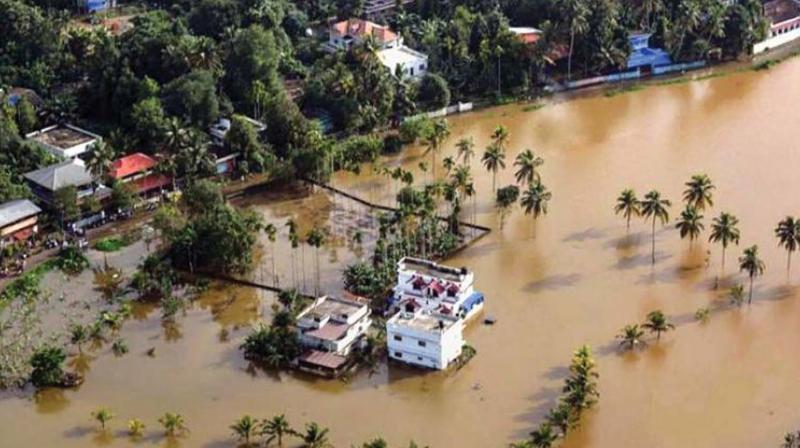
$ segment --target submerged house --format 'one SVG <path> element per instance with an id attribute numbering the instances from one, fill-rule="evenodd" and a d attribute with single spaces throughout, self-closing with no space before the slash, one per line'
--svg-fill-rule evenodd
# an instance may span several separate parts
<path id="1" fill-rule="evenodd" d="M 626 63 L 626 69 L 631 70 L 639 69 L 645 73 L 650 73 L 654 67 L 671 64 L 672 62 L 669 53 L 660 48 L 654 48 L 650 47 L 649 41 L 652 34 L 648 33 L 639 33 L 630 35 L 631 52 Z"/>
<path id="2" fill-rule="evenodd" d="M 460 357 L 464 343 L 462 332 L 465 322 L 484 308 L 484 295 L 474 290 L 474 274 L 466 268 L 455 268 L 420 259 L 405 257 L 398 262 L 398 278 L 389 307 L 389 314 L 393 316 L 388 320 L 386 326 L 389 355 L 390 359 L 417 366 L 436 369 L 445 369 Z"/>
<path id="3" fill-rule="evenodd" d="M 367 332 L 372 324 L 371 311 L 367 303 L 361 300 L 337 298 L 322 296 L 298 314 L 296 328 L 298 339 L 305 351 L 296 361 L 301 370 L 334 378 L 351 366 L 351 352 L 365 341 Z"/>

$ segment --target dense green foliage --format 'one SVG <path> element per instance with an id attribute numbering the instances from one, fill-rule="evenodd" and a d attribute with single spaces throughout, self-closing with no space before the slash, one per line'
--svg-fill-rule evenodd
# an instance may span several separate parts
<path id="1" fill-rule="evenodd" d="M 66 353 L 62 348 L 58 347 L 45 346 L 36 351 L 31 358 L 30 363 L 32 367 L 31 378 L 31 382 L 37 387 L 41 387 L 56 386 L 60 385 L 64 377 L 64 373 L 62 366 L 67 357 Z"/>

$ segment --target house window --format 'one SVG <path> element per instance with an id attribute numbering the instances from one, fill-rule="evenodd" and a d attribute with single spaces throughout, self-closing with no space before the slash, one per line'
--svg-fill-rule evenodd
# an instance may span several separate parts
<path id="1" fill-rule="evenodd" d="M 402 341 L 402 336 L 398 335 L 395 335 L 394 338 L 395 341 Z"/>
<path id="2" fill-rule="evenodd" d="M 426 343 L 427 342 L 419 340 L 421 341 L 418 341 L 418 345 L 421 347 L 426 347 Z"/>
<path id="3" fill-rule="evenodd" d="M 404 357 L 403 356 L 402 352 L 396 351 L 395 353 L 395 357 L 400 358 Z"/>

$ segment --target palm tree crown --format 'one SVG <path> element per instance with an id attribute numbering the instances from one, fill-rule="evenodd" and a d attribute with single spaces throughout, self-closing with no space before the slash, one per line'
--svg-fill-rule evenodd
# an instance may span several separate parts
<path id="1" fill-rule="evenodd" d="M 514 164 L 518 168 L 515 174 L 516 181 L 521 184 L 530 184 L 535 181 L 541 181 L 540 173 L 536 170 L 544 164 L 544 159 L 534 154 L 529 148 L 524 151 L 517 155 Z"/>
<path id="2" fill-rule="evenodd" d="M 710 178 L 704 174 L 699 174 L 697 175 L 693 175 L 689 181 L 685 185 L 687 187 L 683 194 L 683 198 L 687 205 L 695 207 L 699 210 L 703 210 L 707 207 L 713 206 L 713 191 L 715 188 Z"/>
<path id="3" fill-rule="evenodd" d="M 643 343 L 642 339 L 644 336 L 644 332 L 639 325 L 634 324 L 632 325 L 626 325 L 617 337 L 620 341 L 619 343 L 620 347 L 630 350 Z"/>
<path id="4" fill-rule="evenodd" d="M 552 193 L 548 191 L 547 187 L 538 181 L 529 185 L 528 189 L 524 192 L 521 201 L 521 205 L 525 210 L 525 214 L 532 214 L 535 219 L 544 214 L 547 214 L 547 206 L 552 197 Z"/>
<path id="5" fill-rule="evenodd" d="M 458 141 L 456 145 L 457 149 L 457 159 L 462 159 L 464 164 L 469 165 L 471 159 L 475 154 L 474 147 L 474 143 L 473 138 L 469 137 L 467 138 L 463 138 Z"/>
<path id="6" fill-rule="evenodd" d="M 646 321 L 642 326 L 642 327 L 657 335 L 657 339 L 660 339 L 661 333 L 674 329 L 674 326 L 660 310 L 650 312 L 647 316 Z"/>
<path id="7" fill-rule="evenodd" d="M 691 205 L 687 205 L 685 209 L 681 212 L 680 218 L 676 224 L 676 227 L 679 231 L 681 238 L 688 236 L 692 243 L 704 229 L 704 224 L 702 223 L 703 215 L 699 213 L 698 209 Z"/>

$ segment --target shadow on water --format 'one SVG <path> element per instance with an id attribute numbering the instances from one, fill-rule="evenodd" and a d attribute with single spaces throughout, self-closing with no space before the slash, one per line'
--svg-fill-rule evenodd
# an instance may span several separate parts
<path id="1" fill-rule="evenodd" d="M 60 388 L 47 388 L 34 392 L 33 399 L 36 405 L 36 412 L 42 414 L 54 414 L 63 411 L 70 405 L 70 401 L 65 390 Z"/>
<path id="2" fill-rule="evenodd" d="M 573 273 L 572 274 L 547 276 L 547 277 L 529 283 L 522 288 L 522 291 L 529 293 L 537 293 L 545 291 L 553 291 L 572 286 L 579 282 L 582 277 L 579 273 Z"/>
<path id="3" fill-rule="evenodd" d="M 633 255 L 620 257 L 616 263 L 612 267 L 617 270 L 630 270 L 642 267 L 654 265 L 651 252 L 645 254 Z M 664 261 L 671 259 L 674 255 L 663 252 L 657 250 L 655 256 L 655 265 L 659 264 Z"/>
<path id="4" fill-rule="evenodd" d="M 590 240 L 604 239 L 606 235 L 606 231 L 595 228 L 589 228 L 583 231 L 571 233 L 561 240 L 564 242 L 584 242 Z"/>

